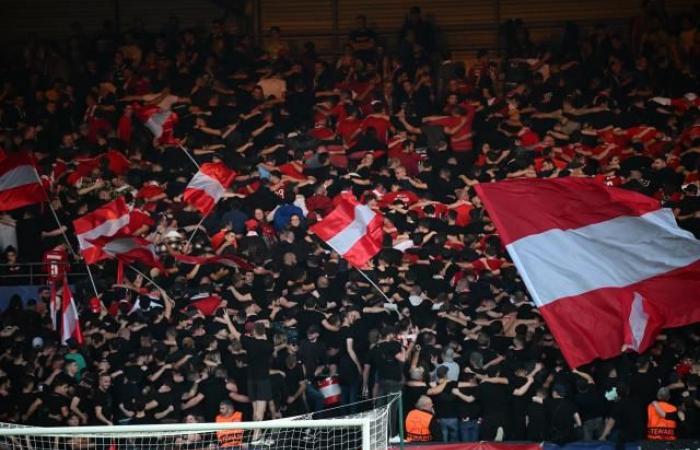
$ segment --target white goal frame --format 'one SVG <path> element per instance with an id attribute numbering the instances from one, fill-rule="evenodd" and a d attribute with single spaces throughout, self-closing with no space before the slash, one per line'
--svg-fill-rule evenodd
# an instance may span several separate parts
<path id="1" fill-rule="evenodd" d="M 133 425 L 58 427 L 39 427 L 9 424 L 0 427 L 0 437 L 11 436 L 17 437 L 38 436 L 53 436 L 68 437 L 77 435 L 88 436 L 126 436 L 145 433 L 179 434 L 188 433 L 201 433 L 231 430 L 248 430 L 341 428 L 356 427 L 361 430 L 362 450 L 371 450 L 371 429 L 372 417 L 367 417 L 355 418 L 321 419 L 312 420 L 283 419 L 255 422 L 230 422 L 212 423 Z"/>

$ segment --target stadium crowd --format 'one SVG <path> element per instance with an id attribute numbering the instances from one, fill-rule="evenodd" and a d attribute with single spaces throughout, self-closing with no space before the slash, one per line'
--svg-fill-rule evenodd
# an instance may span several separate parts
<path id="1" fill-rule="evenodd" d="M 0 158 L 19 150 L 33 154 L 61 224 L 60 228 L 46 204 L 1 213 L 2 284 L 28 284 L 25 262 L 41 261 L 46 251 L 77 244 L 71 221 L 120 196 L 146 217 L 138 234 L 156 244 L 165 270 L 139 266 L 158 286 L 127 268 L 122 284 L 116 284 L 117 263 L 110 259 L 91 266 L 100 300 L 85 276 L 71 277 L 85 343 L 62 345 L 48 311 L 49 288 L 40 288 L 34 298 L 13 297 L 0 317 L 0 421 L 50 426 L 63 425 L 203 422 L 228 417 L 259 420 L 322 410 L 326 403 L 317 381 L 332 378 L 340 384 L 343 404 L 402 391 L 406 412 L 426 411 L 432 424 L 428 436 L 413 436 L 414 440 L 522 440 L 567 442 L 579 439 L 633 441 L 646 438 L 648 405 L 673 405 L 666 411 L 677 437 L 700 438 L 700 335 L 696 326 L 665 331 L 649 351 L 569 369 L 508 257 L 473 188 L 476 184 L 517 177 L 595 176 L 600 182 L 651 195 L 673 210 L 680 226 L 700 237 L 700 120 L 697 76 L 700 62 L 700 9 L 671 18 L 650 1 L 625 34 L 600 25 L 587 32 L 570 22 L 559 40 L 533 44 L 524 23 L 513 20 L 502 25 L 503 55 L 483 50 L 467 67 L 438 46 L 435 27 L 415 8 L 410 11 L 396 47 L 389 51 L 361 15 L 338 59 L 317 57 L 312 41 L 293 52 L 280 29 L 273 28 L 262 46 L 240 31 L 235 19 L 214 20 L 205 34 L 184 30 L 159 34 L 105 31 L 94 37 L 76 34 L 65 42 L 29 42 L 19 54 L 6 53 L 0 73 Z M 307 229 L 330 212 L 342 192 L 350 192 L 384 217 L 385 246 L 365 270 L 390 301 Z M 181 200 L 184 187 L 197 169 L 187 152 L 199 163 L 222 161 L 238 175 L 213 213 L 205 218 Z M 156 139 L 137 114 L 150 105 L 178 115 L 171 134 Z M 237 255 L 252 265 L 246 269 L 213 264 L 190 265 L 172 257 L 180 255 Z M 221 306 L 204 314 L 190 299 L 203 293 L 219 295 Z M 85 272 L 79 259 L 70 259 L 75 272 Z"/>

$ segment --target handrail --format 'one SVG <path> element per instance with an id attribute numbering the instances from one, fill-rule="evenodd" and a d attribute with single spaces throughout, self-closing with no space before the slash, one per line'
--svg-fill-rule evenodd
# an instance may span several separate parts
<path id="1" fill-rule="evenodd" d="M 0 263 L 0 268 L 10 266 L 17 266 L 29 268 L 27 272 L 16 274 L 0 274 L 0 280 L 8 280 L 25 278 L 29 278 L 28 285 L 35 285 L 44 284 L 45 281 L 48 275 L 44 269 L 46 264 L 43 262 L 19 262 L 14 264 Z M 65 273 L 69 277 L 78 277 L 87 276 L 87 271 L 69 271 Z M 66 266 L 76 265 L 69 262 L 55 262 L 57 265 Z M 0 282 L 0 286 L 2 286 L 3 282 Z M 83 266 L 83 264 L 78 264 L 79 266 Z"/>

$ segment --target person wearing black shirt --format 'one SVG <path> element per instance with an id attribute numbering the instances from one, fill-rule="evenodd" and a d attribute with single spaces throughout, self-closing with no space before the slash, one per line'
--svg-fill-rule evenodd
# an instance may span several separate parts
<path id="1" fill-rule="evenodd" d="M 566 397 L 566 387 L 563 385 L 555 385 L 552 394 L 552 398 L 548 401 L 546 405 L 550 419 L 550 426 L 548 434 L 550 439 L 560 445 L 577 440 L 579 432 L 582 426 L 581 417 L 575 404 Z"/>
<path id="2" fill-rule="evenodd" d="M 449 380 L 447 376 L 448 371 L 448 367 L 444 366 L 439 366 L 436 371 L 437 381 L 435 385 L 428 390 L 427 394 L 432 397 L 435 405 L 435 414 L 438 420 L 444 442 L 454 442 L 458 440 L 459 436 L 458 404 L 457 399 L 453 391 L 457 389 L 457 382 Z"/>
<path id="3" fill-rule="evenodd" d="M 537 442 L 544 441 L 547 437 L 547 431 L 549 428 L 549 423 L 547 410 L 545 404 L 548 394 L 548 390 L 545 388 L 539 388 L 535 396 L 532 397 L 526 412 L 526 432 L 527 440 Z"/>
<path id="4" fill-rule="evenodd" d="M 619 443 L 639 441 L 645 439 L 646 415 L 646 404 L 637 396 L 631 393 L 629 386 L 623 383 L 619 383 L 614 387 L 613 396 L 615 402 L 608 412 L 605 423 L 605 427 L 599 439 L 600 440 L 611 440 Z"/>
<path id="5" fill-rule="evenodd" d="M 286 406 L 284 415 L 288 417 L 303 414 L 307 411 L 305 398 L 306 386 L 306 376 L 304 370 L 304 366 L 298 363 L 298 358 L 296 354 L 290 353 L 286 358 L 284 370 L 285 378 L 285 389 L 286 393 L 285 402 Z"/>
<path id="6" fill-rule="evenodd" d="M 93 394 L 94 414 L 97 424 L 102 425 L 114 425 L 114 401 L 110 390 L 111 384 L 111 376 L 107 374 L 103 374 L 99 376 L 98 387 Z"/>
<path id="7" fill-rule="evenodd" d="M 458 388 L 452 392 L 460 401 L 458 407 L 459 421 L 459 440 L 463 442 L 475 442 L 479 441 L 479 434 L 481 411 L 480 406 L 476 399 L 478 387 L 474 374 L 464 372 L 458 384 Z"/>
<path id="8" fill-rule="evenodd" d="M 505 439 L 509 439 L 510 421 L 510 404 L 512 388 L 507 379 L 500 376 L 500 371 L 497 366 L 493 366 L 488 369 L 487 373 L 488 377 L 483 379 L 479 386 L 477 393 L 483 412 L 483 420 L 481 428 L 481 438 L 485 440 L 494 440 L 499 432 L 499 427 Z"/>
<path id="9" fill-rule="evenodd" d="M 253 327 L 253 336 L 241 335 L 233 325 L 228 314 L 224 314 L 224 320 L 232 336 L 240 341 L 247 353 L 248 361 L 248 394 L 253 406 L 253 419 L 256 421 L 264 420 L 267 407 L 267 402 L 272 399 L 272 388 L 270 380 L 270 368 L 272 357 L 274 350 L 272 343 L 267 339 L 266 330 L 264 324 L 260 322 L 256 322 Z M 255 433 L 256 438 L 259 432 Z"/>
<path id="10" fill-rule="evenodd" d="M 340 332 L 341 336 L 341 341 L 340 350 L 338 356 L 338 371 L 342 394 L 343 404 L 351 404 L 358 401 L 360 392 L 361 384 L 362 365 L 356 352 L 357 342 L 359 337 L 357 321 L 360 317 L 360 313 L 356 310 L 351 310 L 346 313 L 343 325 Z"/>

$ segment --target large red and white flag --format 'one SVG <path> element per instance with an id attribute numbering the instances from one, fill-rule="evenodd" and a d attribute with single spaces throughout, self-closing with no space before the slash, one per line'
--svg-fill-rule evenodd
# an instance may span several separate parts
<path id="1" fill-rule="evenodd" d="M 196 256 L 179 254 L 173 254 L 174 259 L 189 264 L 199 265 L 214 264 L 220 264 L 229 267 L 237 267 L 243 270 L 249 271 L 254 269 L 254 266 L 241 257 L 230 255 L 200 256 Z"/>
<path id="2" fill-rule="evenodd" d="M 83 343 L 83 338 L 80 326 L 77 308 L 69 286 L 66 279 L 64 279 L 62 293 L 62 313 L 61 336 L 61 342 L 65 345 L 69 339 L 73 338 L 76 343 L 81 344 Z"/>
<path id="3" fill-rule="evenodd" d="M 679 228 L 671 211 L 660 207 L 658 201 L 635 192 L 603 185 L 592 178 L 570 178 L 542 180 L 514 180 L 476 186 L 476 190 L 495 225 L 534 302 L 542 314 L 570 366 L 576 367 L 598 358 L 609 358 L 618 355 L 625 347 L 641 352 L 650 346 L 661 328 L 683 326 L 700 320 L 700 242 L 688 232 Z"/>
<path id="4" fill-rule="evenodd" d="M 7 157 L 0 162 L 0 211 L 14 210 L 29 205 L 46 201 L 46 195 L 35 168 L 27 155 L 23 153 L 17 153 Z"/>
<path id="5" fill-rule="evenodd" d="M 145 239 L 134 236 L 115 236 L 111 238 L 103 238 L 99 240 L 94 240 L 91 242 L 109 257 L 115 258 L 127 264 L 142 263 L 148 266 L 163 269 L 162 264 L 156 254 L 153 243 Z"/>
<path id="6" fill-rule="evenodd" d="M 235 178 L 236 172 L 230 169 L 224 164 L 220 162 L 218 163 L 207 163 L 202 165 L 186 187 L 183 197 L 184 201 L 198 209 L 201 213 L 205 215 L 209 214 L 223 195 L 225 191 L 231 184 Z"/>
<path id="7" fill-rule="evenodd" d="M 319 222 L 309 228 L 314 233 L 355 267 L 362 267 L 381 250 L 383 238 L 383 217 L 366 206 L 360 203 L 352 196 L 342 196 L 335 209 Z"/>
<path id="8" fill-rule="evenodd" d="M 130 211 L 123 197 L 120 197 L 73 221 L 73 225 L 76 233 L 80 249 L 83 256 L 87 264 L 92 264 L 109 257 L 100 248 L 95 246 L 92 242 L 103 238 L 113 236 L 121 232 L 129 226 L 130 220 Z"/>

